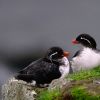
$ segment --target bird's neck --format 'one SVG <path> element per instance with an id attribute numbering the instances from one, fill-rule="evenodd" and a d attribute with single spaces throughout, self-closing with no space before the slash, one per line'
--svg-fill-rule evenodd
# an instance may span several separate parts
<path id="1" fill-rule="evenodd" d="M 96 48 L 86 47 L 84 46 L 81 48 L 86 49 L 96 50 Z"/>

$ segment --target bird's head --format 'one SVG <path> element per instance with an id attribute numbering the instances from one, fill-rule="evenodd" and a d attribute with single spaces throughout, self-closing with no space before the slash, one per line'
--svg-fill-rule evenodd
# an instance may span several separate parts
<path id="1" fill-rule="evenodd" d="M 51 61 L 58 61 L 64 57 L 68 57 L 69 56 L 69 52 L 67 52 L 63 51 L 63 49 L 59 47 L 52 47 L 49 49 L 48 50 L 45 56 L 45 57 Z"/>
<path id="2" fill-rule="evenodd" d="M 96 42 L 93 37 L 92 37 L 88 34 L 82 33 L 84 34 L 80 34 L 77 38 L 76 36 L 76 39 L 72 40 L 72 43 L 75 44 L 81 44 L 86 47 L 93 48 L 91 49 L 96 49 L 97 44 L 96 43 Z"/>

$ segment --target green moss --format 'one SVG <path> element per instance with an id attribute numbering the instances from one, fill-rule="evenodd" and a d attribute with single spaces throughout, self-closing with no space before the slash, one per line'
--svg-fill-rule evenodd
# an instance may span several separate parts
<path id="1" fill-rule="evenodd" d="M 99 95 L 97 96 L 90 95 L 85 89 L 85 87 L 81 86 L 79 87 L 75 87 L 71 89 L 71 93 L 74 99 L 75 100 L 100 100 L 100 96 Z"/>
<path id="2" fill-rule="evenodd" d="M 74 81 L 71 82 L 68 88 L 67 84 L 64 89 L 63 87 L 64 90 L 65 88 L 64 92 L 60 92 L 63 91 L 63 90 L 60 91 L 59 89 L 51 90 L 50 91 L 46 90 L 40 92 L 38 98 L 37 96 L 37 100 L 62 100 L 62 97 L 65 96 L 63 95 L 67 93 L 68 95 L 68 93 L 72 95 L 71 96 L 75 99 L 73 100 L 100 100 L 100 96 L 97 94 L 99 93 L 98 91 L 96 95 L 95 93 L 95 95 L 90 92 L 90 91 L 94 92 L 97 91 L 98 85 L 96 88 L 96 85 L 92 83 L 93 81 L 95 79 L 99 77 L 100 79 L 100 66 L 95 68 L 94 69 L 81 71 L 76 73 L 70 74 L 67 78 L 74 80 Z M 91 88 L 92 84 L 93 86 L 92 90 L 88 88 Z M 88 81 L 91 80 L 92 80 L 92 81 Z"/>
<path id="3" fill-rule="evenodd" d="M 60 94 L 60 90 L 58 89 L 54 89 L 56 90 L 52 90 L 48 91 L 50 90 L 43 91 L 42 94 L 41 92 L 37 98 L 37 100 L 59 100 L 56 98 L 58 98 Z"/>
<path id="4" fill-rule="evenodd" d="M 92 78 L 100 77 L 100 66 L 95 68 L 94 69 L 82 71 L 71 74 L 66 78 L 69 78 L 73 80 L 80 80 Z"/>

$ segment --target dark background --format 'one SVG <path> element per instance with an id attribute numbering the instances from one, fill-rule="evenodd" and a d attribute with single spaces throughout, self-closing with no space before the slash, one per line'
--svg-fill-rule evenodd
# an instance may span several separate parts
<path id="1" fill-rule="evenodd" d="M 21 69 L 26 66 L 32 61 L 44 55 L 44 54 L 49 47 L 54 46 L 59 46 L 63 48 L 65 50 L 67 50 L 71 52 L 71 56 L 70 57 L 79 49 L 78 46 L 74 46 L 71 44 L 71 40 L 77 36 L 79 34 L 84 32 L 90 34 L 96 39 L 98 46 L 98 48 L 100 48 L 100 44 L 99 46 L 100 40 L 100 0 L 0 0 L 0 77 L 1 83 L 5 82 L 2 80 L 5 80 L 9 78 L 9 74 L 13 73 Z"/>

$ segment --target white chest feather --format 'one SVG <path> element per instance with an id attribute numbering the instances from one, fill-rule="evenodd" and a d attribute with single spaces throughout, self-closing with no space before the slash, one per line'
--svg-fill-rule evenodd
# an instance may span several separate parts
<path id="1" fill-rule="evenodd" d="M 74 71 L 76 70 L 77 71 L 87 69 L 93 68 L 99 65 L 100 65 L 100 53 L 98 53 L 95 51 L 89 48 L 84 48 L 80 55 L 73 58 L 71 64 L 72 62 L 72 67 Z"/>
<path id="2" fill-rule="evenodd" d="M 64 64 L 65 65 L 61 65 L 59 68 L 60 71 L 62 75 L 61 74 L 61 78 L 66 77 L 64 76 L 68 75 L 70 68 L 68 59 L 65 57 L 64 56 L 62 60 Z"/>

